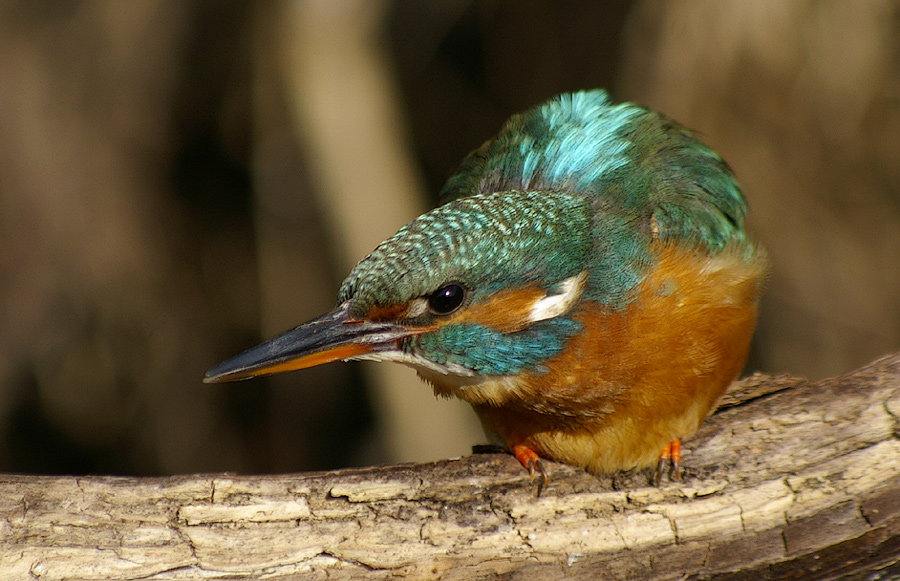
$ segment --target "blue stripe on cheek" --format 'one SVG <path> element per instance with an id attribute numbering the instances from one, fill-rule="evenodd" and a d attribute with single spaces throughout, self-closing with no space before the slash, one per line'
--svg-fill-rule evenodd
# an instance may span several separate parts
<path id="1" fill-rule="evenodd" d="M 581 329 L 581 324 L 576 321 L 562 317 L 540 322 L 522 331 L 506 334 L 486 326 L 474 324 L 457 324 L 444 326 L 435 331 L 410 338 L 404 349 L 443 365 L 454 364 L 468 368 L 482 375 L 512 375 L 525 371 L 541 371 L 544 362 L 560 353 L 564 348 L 567 340 Z"/>

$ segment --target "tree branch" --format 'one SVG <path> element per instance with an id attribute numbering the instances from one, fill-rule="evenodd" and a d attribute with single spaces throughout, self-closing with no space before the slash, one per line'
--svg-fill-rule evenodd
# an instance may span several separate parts
<path id="1" fill-rule="evenodd" d="M 650 488 L 648 472 L 597 478 L 567 466 L 550 464 L 550 488 L 538 499 L 524 471 L 510 455 L 486 454 L 438 462 L 276 476 L 201 475 L 164 478 L 0 476 L 1 569 L 7 578 L 80 579 L 143 578 L 161 579 L 301 576 L 305 578 L 387 578 L 403 574 L 417 578 L 467 579 L 507 575 L 512 578 L 752 579 L 900 573 L 900 355 L 889 356 L 847 375 L 814 383 L 786 376 L 754 376 L 734 385 L 716 412 L 684 447 L 685 479 Z"/>

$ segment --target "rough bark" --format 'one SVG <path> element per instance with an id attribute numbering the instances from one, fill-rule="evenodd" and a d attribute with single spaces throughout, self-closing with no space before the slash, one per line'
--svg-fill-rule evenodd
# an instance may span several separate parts
<path id="1" fill-rule="evenodd" d="M 568 466 L 550 465 L 551 486 L 537 499 L 524 471 L 511 456 L 491 453 L 438 462 L 275 476 L 198 475 L 163 478 L 0 476 L 0 569 L 8 579 L 228 578 L 381 579 L 403 574 L 412 578 L 607 579 L 759 579 L 859 577 L 892 578 L 900 574 L 900 353 L 879 360 L 852 373 L 814 383 L 786 376 L 754 376 L 735 384 L 714 414 L 685 446 L 685 478 L 651 488 L 647 472 L 596 478 Z"/>

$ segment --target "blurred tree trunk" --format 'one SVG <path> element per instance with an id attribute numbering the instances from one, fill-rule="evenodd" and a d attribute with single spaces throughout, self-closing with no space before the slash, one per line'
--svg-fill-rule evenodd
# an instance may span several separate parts
<path id="1" fill-rule="evenodd" d="M 338 248 L 340 269 L 345 274 L 384 239 L 426 210 L 425 195 L 406 137 L 403 109 L 381 34 L 387 2 L 363 0 L 295 0 L 282 3 L 269 21 L 273 35 L 262 37 L 264 43 L 279 51 L 288 109 L 298 142 L 308 154 L 310 176 Z M 465 454 L 473 442 L 483 439 L 481 428 L 468 405 L 460 401 L 439 401 L 406 366 L 367 364 L 366 371 L 373 380 L 373 399 L 385 448 L 378 461 L 421 461 Z M 260 259 L 267 335 L 284 330 L 285 312 L 297 310 L 297 273 L 304 273 L 298 260 L 310 252 L 301 248 L 277 248 L 262 243 Z M 273 198 L 271 190 L 260 190 L 259 195 L 265 197 L 258 224 L 263 241 L 275 237 L 274 228 L 297 229 L 296 223 L 285 223 L 278 208 L 291 205 L 288 200 Z M 307 309 L 296 324 L 324 312 Z M 278 41 L 274 48 L 266 39 L 273 37 Z"/>

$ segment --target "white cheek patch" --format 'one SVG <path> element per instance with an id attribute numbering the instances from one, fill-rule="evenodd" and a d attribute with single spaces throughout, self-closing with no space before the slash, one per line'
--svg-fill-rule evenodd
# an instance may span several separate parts
<path id="1" fill-rule="evenodd" d="M 570 311 L 582 295 L 587 275 L 586 270 L 559 283 L 556 294 L 546 295 L 535 302 L 531 307 L 527 320 L 532 323 L 557 317 Z"/>

